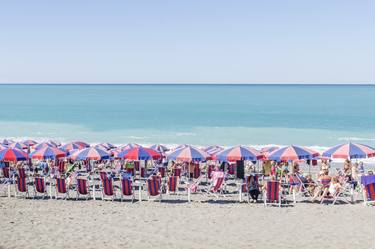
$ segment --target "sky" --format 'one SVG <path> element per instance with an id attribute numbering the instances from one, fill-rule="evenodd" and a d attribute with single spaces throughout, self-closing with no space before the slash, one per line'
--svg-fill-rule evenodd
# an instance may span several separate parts
<path id="1" fill-rule="evenodd" d="M 0 1 L 0 83 L 375 83 L 375 1 L 329 0 L 262 1 L 256 0 L 122 0 L 82 0 L 46 1 L 36 0 Z"/>

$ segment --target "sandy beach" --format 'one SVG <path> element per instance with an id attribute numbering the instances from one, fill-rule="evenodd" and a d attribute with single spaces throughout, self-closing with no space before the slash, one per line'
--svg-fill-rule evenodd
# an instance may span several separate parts
<path id="1" fill-rule="evenodd" d="M 269 248 L 273 247 L 284 248 L 371 248 L 375 237 L 372 232 L 375 222 L 375 214 L 372 207 L 366 207 L 361 204 L 331 206 L 306 203 L 299 203 L 292 207 L 279 208 L 275 207 L 265 207 L 261 204 L 215 203 L 209 202 L 177 203 L 161 202 L 124 203 L 107 201 L 68 201 L 20 199 L 1 197 L 0 202 L 0 242 L 1 248 L 67 248 L 71 247 L 86 248 L 97 248 L 101 247 L 116 248 Z"/>

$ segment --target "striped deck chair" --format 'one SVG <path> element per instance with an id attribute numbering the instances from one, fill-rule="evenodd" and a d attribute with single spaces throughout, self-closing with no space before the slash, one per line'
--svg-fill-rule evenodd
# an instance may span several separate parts
<path id="1" fill-rule="evenodd" d="M 29 197 L 28 187 L 27 185 L 27 181 L 26 177 L 17 177 L 16 180 L 16 194 L 15 192 L 16 197 L 18 196 Z"/>
<path id="2" fill-rule="evenodd" d="M 27 177 L 26 173 L 25 168 L 21 167 L 23 168 L 18 168 L 17 172 L 18 170 L 18 177 L 24 178 L 28 178 Z"/>
<path id="3" fill-rule="evenodd" d="M 165 170 L 166 172 L 165 167 L 160 167 L 159 166 L 158 171 L 160 174 L 163 179 L 165 176 Z"/>
<path id="4" fill-rule="evenodd" d="M 173 175 L 178 177 L 182 177 L 181 176 L 182 169 L 180 168 L 174 168 L 173 171 Z"/>
<path id="5" fill-rule="evenodd" d="M 207 179 L 211 179 L 211 174 L 214 170 L 214 165 L 208 165 L 207 170 Z"/>
<path id="6" fill-rule="evenodd" d="M 220 194 L 223 195 L 224 175 L 224 173 L 220 171 L 216 172 L 213 172 L 211 180 L 209 185 L 207 189 L 203 190 L 209 195 L 212 195 L 218 198 Z"/>
<path id="7" fill-rule="evenodd" d="M 10 167 L 8 166 L 6 166 L 2 168 L 2 178 L 0 182 L 1 184 L 5 184 L 1 187 L 4 189 L 8 189 L 6 190 L 8 193 L 8 197 L 10 197 L 11 193 L 11 184 L 14 183 L 13 178 L 11 175 Z"/>
<path id="8" fill-rule="evenodd" d="M 105 173 L 105 177 L 103 174 L 103 178 L 101 175 L 102 193 L 102 200 L 106 200 L 105 199 L 106 196 L 111 197 L 112 201 L 114 200 L 115 196 L 114 188 L 112 179 L 107 176 L 106 172 L 103 173 Z"/>
<path id="9" fill-rule="evenodd" d="M 58 164 L 58 170 L 61 174 L 65 173 L 65 162 L 63 161 L 59 161 Z"/>
<path id="10" fill-rule="evenodd" d="M 197 164 L 194 166 L 193 177 L 195 179 L 199 178 L 200 174 L 201 174 L 199 164 Z"/>
<path id="11" fill-rule="evenodd" d="M 146 172 L 145 168 L 141 167 L 143 168 L 140 168 L 140 175 L 143 179 L 144 178 L 146 174 L 144 173 Z"/>
<path id="12" fill-rule="evenodd" d="M 88 180 L 87 179 L 77 178 L 76 181 L 77 181 L 76 186 L 76 190 L 77 194 L 76 199 L 77 201 L 81 195 L 86 196 L 86 199 L 87 201 L 90 196 L 88 182 Z"/>
<path id="13" fill-rule="evenodd" d="M 121 178 L 121 201 L 123 201 L 124 196 L 131 196 L 131 200 L 133 204 L 135 197 L 134 191 L 135 192 L 134 186 L 133 183 L 133 179 L 131 178 Z"/>
<path id="14" fill-rule="evenodd" d="M 34 198 L 38 197 L 37 196 L 37 194 L 42 194 L 44 199 L 47 195 L 47 193 L 45 179 L 44 177 L 35 177 L 34 180 Z"/>
<path id="15" fill-rule="evenodd" d="M 64 198 L 62 199 L 66 199 L 69 198 L 69 190 L 67 188 L 66 183 L 66 179 L 64 178 L 56 178 L 56 188 L 55 197 L 57 200 L 60 194 L 64 195 Z"/>
<path id="16" fill-rule="evenodd" d="M 170 176 L 168 177 L 167 188 L 167 194 L 176 193 L 174 194 L 178 193 L 178 185 L 179 177 L 175 176 Z"/>
<path id="17" fill-rule="evenodd" d="M 240 184 L 239 191 L 239 201 L 242 202 L 242 196 L 244 193 L 247 198 L 247 202 L 250 203 L 249 186 L 251 178 L 251 177 L 255 177 L 255 180 L 258 181 L 258 177 L 257 176 L 247 175 L 249 176 L 245 176 L 245 180 L 244 178 L 242 184 Z"/>
<path id="18" fill-rule="evenodd" d="M 229 164 L 228 169 L 228 174 L 230 175 L 234 175 L 235 173 L 235 165 L 233 164 Z"/>
<path id="19" fill-rule="evenodd" d="M 162 199 L 161 185 L 161 181 L 160 177 L 154 176 L 150 176 L 147 180 L 147 186 L 148 200 L 152 199 L 151 198 L 151 197 L 155 197 L 155 198 L 159 197 L 159 201 L 163 200 Z"/>
<path id="20" fill-rule="evenodd" d="M 264 206 L 276 204 L 280 207 L 281 207 L 281 199 L 280 182 L 278 181 L 268 181 L 266 184 L 266 188 L 264 191 Z"/>

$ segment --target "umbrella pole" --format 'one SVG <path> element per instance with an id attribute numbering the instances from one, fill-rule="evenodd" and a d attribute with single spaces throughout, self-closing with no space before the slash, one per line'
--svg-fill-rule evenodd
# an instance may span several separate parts
<path id="1" fill-rule="evenodd" d="M 142 199 L 141 186 L 142 188 L 141 179 L 141 164 L 139 160 L 139 187 L 138 191 L 139 199 L 139 203 L 141 203 Z"/>
<path id="2" fill-rule="evenodd" d="M 95 176 L 93 173 L 92 177 L 93 191 L 93 200 L 96 200 L 95 193 Z M 90 165 L 90 160 L 88 162 Z M 92 163 L 94 164 L 94 162 Z M 94 169 L 94 165 L 93 166 Z"/>

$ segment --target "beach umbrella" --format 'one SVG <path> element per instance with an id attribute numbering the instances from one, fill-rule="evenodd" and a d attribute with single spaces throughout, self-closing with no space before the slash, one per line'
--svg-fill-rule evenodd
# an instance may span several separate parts
<path id="1" fill-rule="evenodd" d="M 84 145 L 73 142 L 65 144 L 63 146 L 59 147 L 61 149 L 68 152 L 72 150 L 76 150 L 77 149 L 79 150 L 87 147 L 85 146 Z"/>
<path id="2" fill-rule="evenodd" d="M 38 143 L 36 141 L 32 140 L 28 139 L 30 140 L 25 140 L 21 142 L 29 147 L 36 145 Z"/>
<path id="3" fill-rule="evenodd" d="M 61 143 L 56 141 L 50 140 L 48 140 L 47 143 L 51 144 L 55 147 L 57 147 L 61 146 Z"/>
<path id="4" fill-rule="evenodd" d="M 96 148 L 106 151 L 109 151 L 111 149 L 107 149 L 109 148 L 102 146 L 104 145 L 98 144 L 93 147 Z"/>
<path id="5" fill-rule="evenodd" d="M 120 158 L 128 159 L 133 160 L 146 160 L 157 159 L 161 157 L 161 154 L 157 151 L 149 148 L 141 147 L 136 147 L 131 149 L 125 150 L 119 153 L 117 157 Z"/>
<path id="6" fill-rule="evenodd" d="M 270 160 L 279 161 L 292 161 L 304 159 L 312 159 L 315 157 L 319 155 L 320 154 L 313 154 L 316 152 L 314 152 L 310 149 L 299 146 L 292 145 L 290 146 L 282 147 L 282 148 L 275 150 L 266 157 Z"/>
<path id="7" fill-rule="evenodd" d="M 55 159 L 59 158 L 64 157 L 66 156 L 66 152 L 54 147 L 52 147 L 46 146 L 38 150 L 36 150 L 31 153 L 30 152 L 30 157 L 36 159 Z"/>
<path id="8" fill-rule="evenodd" d="M 169 154 L 167 155 L 167 159 L 169 160 L 182 161 L 189 161 L 187 162 L 194 161 L 204 161 L 208 159 L 210 159 L 210 155 L 209 155 L 204 151 L 192 146 L 188 145 L 183 145 L 173 151 Z"/>
<path id="9" fill-rule="evenodd" d="M 2 143 L 1 141 L 2 144 L 7 146 L 15 142 L 16 141 L 14 141 L 10 139 L 3 139 Z"/>
<path id="10" fill-rule="evenodd" d="M 0 150 L 2 150 L 8 148 L 8 147 L 1 144 L 0 145 Z"/>
<path id="11" fill-rule="evenodd" d="M 28 147 L 27 145 L 20 142 L 15 142 L 11 144 L 7 147 L 11 148 L 15 148 L 23 150 L 23 149 L 27 149 Z"/>
<path id="12" fill-rule="evenodd" d="M 354 143 L 349 142 L 349 143 L 337 145 L 323 152 L 322 157 L 338 158 L 348 159 L 359 158 L 374 157 L 375 155 L 375 148 L 366 145 Z"/>
<path id="13" fill-rule="evenodd" d="M 263 156 L 260 152 L 255 149 L 250 147 L 240 146 L 236 146 L 229 148 L 222 151 L 218 153 L 214 156 L 214 159 L 221 161 L 233 161 L 248 160 L 255 161 L 262 158 Z"/>
<path id="14" fill-rule="evenodd" d="M 36 150 L 40 149 L 44 147 L 56 147 L 55 145 L 48 142 L 41 142 L 43 143 L 38 143 L 38 144 L 34 146 L 35 151 Z"/>
<path id="15" fill-rule="evenodd" d="M 261 148 L 260 152 L 263 154 L 268 154 L 280 148 L 281 147 L 275 146 L 269 146 Z"/>
<path id="16" fill-rule="evenodd" d="M 220 146 L 214 145 L 206 147 L 204 149 L 202 149 L 210 155 L 214 155 L 224 150 L 224 148 Z"/>
<path id="17" fill-rule="evenodd" d="M 159 144 L 155 144 L 149 147 L 149 148 L 157 151 L 162 153 L 168 151 L 169 151 L 169 147 L 168 149 L 166 146 Z"/>
<path id="18" fill-rule="evenodd" d="M 0 150 L 0 161 L 13 161 L 11 162 L 18 161 L 24 161 L 28 159 L 28 155 L 24 152 L 23 151 L 16 148 L 5 148 L 7 149 Z"/>
<path id="19" fill-rule="evenodd" d="M 126 150 L 131 149 L 136 147 L 140 147 L 141 145 L 134 143 L 128 143 L 128 144 L 120 146 L 121 151 L 122 150 Z"/>
<path id="20" fill-rule="evenodd" d="M 72 143 L 77 144 L 80 146 L 82 147 L 80 148 L 86 148 L 90 147 L 90 144 L 87 143 L 82 141 L 76 141 Z"/>
<path id="21" fill-rule="evenodd" d="M 95 146 L 101 146 L 107 149 L 107 150 L 116 148 L 116 146 L 110 143 L 101 143 Z"/>
<path id="22" fill-rule="evenodd" d="M 97 148 L 91 147 L 90 148 L 86 148 L 79 150 L 70 156 L 71 159 L 76 160 L 96 160 L 109 159 L 110 155 L 109 153 L 103 150 Z"/>

